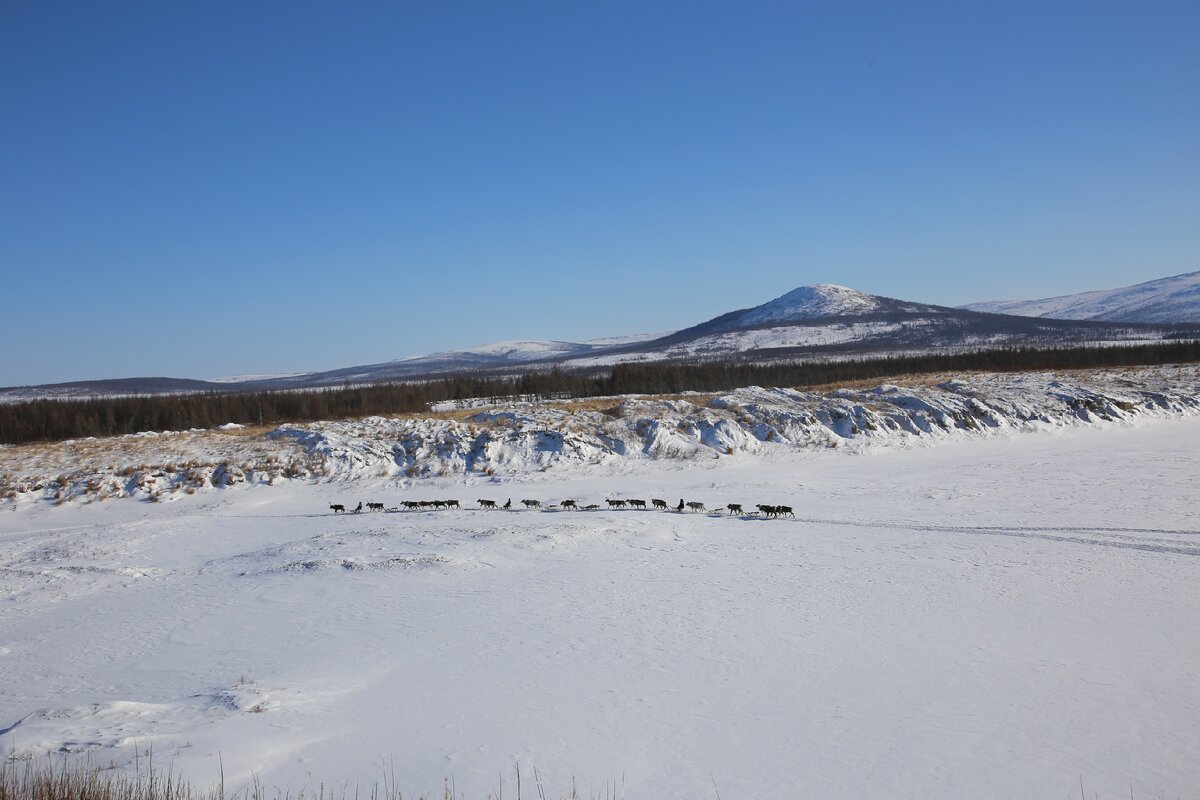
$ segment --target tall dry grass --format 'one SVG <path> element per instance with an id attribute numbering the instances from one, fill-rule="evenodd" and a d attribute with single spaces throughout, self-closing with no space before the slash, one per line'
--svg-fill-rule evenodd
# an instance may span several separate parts
<path id="1" fill-rule="evenodd" d="M 435 800 L 424 796 L 405 795 L 397 786 L 394 775 L 369 787 L 345 784 L 330 788 L 323 784 L 295 790 L 277 787 L 269 788 L 256 779 L 248 787 L 227 793 L 223 773 L 215 785 L 203 789 L 191 784 L 169 770 L 156 769 L 151 762 L 132 773 L 98 765 L 89 759 L 71 758 L 54 759 L 49 758 L 21 760 L 10 758 L 0 761 L 0 800 Z M 516 800 L 548 800 L 549 796 L 536 769 L 532 770 L 532 788 L 528 776 L 523 780 L 519 767 L 507 796 Z M 616 800 L 625 793 L 614 784 L 607 787 L 604 794 L 592 794 L 588 800 Z M 442 794 L 437 800 L 466 800 L 457 791 L 452 780 L 448 780 Z M 557 796 L 562 800 L 584 800 L 572 782 L 569 793 Z M 487 800 L 503 800 L 506 795 L 502 784 Z"/>

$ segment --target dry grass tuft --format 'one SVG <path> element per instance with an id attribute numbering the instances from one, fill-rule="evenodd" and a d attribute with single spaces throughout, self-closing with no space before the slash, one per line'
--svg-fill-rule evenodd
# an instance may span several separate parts
<path id="1" fill-rule="evenodd" d="M 223 773 L 216 784 L 206 789 L 196 787 L 171 772 L 154 769 L 151 757 L 133 774 L 99 766 L 88 759 L 63 757 L 57 763 L 50 757 L 21 761 L 11 758 L 0 760 L 0 800 L 360 800 L 426 800 L 425 796 L 405 795 L 395 784 L 394 776 L 369 788 L 346 783 L 339 787 L 309 784 L 298 791 L 277 787 L 268 790 L 256 777 L 251 785 L 233 793 L 227 793 Z M 524 775 L 518 765 L 515 776 L 515 800 L 522 800 L 524 787 L 530 797 L 545 800 L 550 796 L 536 768 Z M 439 800 L 465 800 L 456 790 L 452 779 L 448 779 Z M 615 800 L 617 786 L 613 784 L 601 795 L 591 795 L 593 800 Z M 558 797 L 562 800 L 583 800 L 573 780 L 569 792 Z M 504 797 L 503 780 L 497 797 Z"/>
<path id="2" fill-rule="evenodd" d="M 0 800 L 222 800 L 224 793 L 221 788 L 202 792 L 173 775 L 151 772 L 145 775 L 131 775 L 101 768 L 87 760 L 72 763 L 64 758 L 57 768 L 51 759 L 20 762 L 10 760 L 0 763 Z"/>

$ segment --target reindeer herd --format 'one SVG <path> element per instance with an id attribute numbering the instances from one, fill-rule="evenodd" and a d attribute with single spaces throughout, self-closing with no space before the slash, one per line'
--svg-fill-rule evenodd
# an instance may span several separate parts
<path id="1" fill-rule="evenodd" d="M 679 500 L 678 504 L 673 506 L 663 499 L 654 498 L 650 502 L 650 507 L 658 511 L 681 513 L 727 513 L 732 516 L 762 517 L 766 518 L 795 517 L 791 506 L 758 504 L 755 511 L 745 512 L 741 504 L 729 503 L 722 509 L 709 510 L 703 502 Z M 397 507 L 385 509 L 384 503 L 370 502 L 365 504 L 369 512 L 404 511 L 455 509 L 462 508 L 457 500 L 424 500 L 420 501 L 404 501 Z M 544 504 L 540 500 L 523 499 L 519 502 L 528 510 L 551 511 L 594 511 L 602 508 L 599 504 L 580 505 L 577 500 L 570 499 Z M 639 499 L 606 499 L 608 510 L 620 510 L 624 509 L 649 510 L 646 501 Z M 510 497 L 502 505 L 491 499 L 480 499 L 476 501 L 478 510 L 513 510 L 513 503 Z M 333 514 L 347 513 L 347 508 L 342 504 L 329 504 Z M 348 513 L 361 513 L 365 505 L 360 501 L 357 506 Z"/>

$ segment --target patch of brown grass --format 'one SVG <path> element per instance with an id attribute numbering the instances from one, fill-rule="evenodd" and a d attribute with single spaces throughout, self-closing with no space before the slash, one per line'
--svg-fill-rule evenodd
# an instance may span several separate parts
<path id="1" fill-rule="evenodd" d="M 284 787 L 266 788 L 256 776 L 250 785 L 233 792 L 227 791 L 222 770 L 215 785 L 200 789 L 169 770 L 154 768 L 152 752 L 148 751 L 143 762 L 131 773 L 97 765 L 88 758 L 73 757 L 34 759 L 20 762 L 12 758 L 0 760 L 0 800 L 348 800 L 360 798 L 364 800 L 433 800 L 425 796 L 405 794 L 395 783 L 394 777 L 368 787 L 344 783 L 339 786 L 309 783 L 297 790 Z M 544 799 L 555 796 L 564 800 L 583 800 L 573 780 L 566 794 L 551 795 L 535 768 L 523 775 L 519 765 L 510 780 L 518 800 L 522 797 L 522 776 L 529 796 Z M 439 800 L 462 800 L 450 778 L 446 783 Z M 590 796 L 596 800 L 614 796 L 607 792 Z M 249 713 L 261 713 L 265 708 L 258 706 L 249 709 Z M 503 777 L 499 796 L 503 797 Z"/>

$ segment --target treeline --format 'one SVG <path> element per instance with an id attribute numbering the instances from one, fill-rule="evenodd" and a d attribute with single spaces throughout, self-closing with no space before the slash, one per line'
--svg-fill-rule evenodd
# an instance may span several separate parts
<path id="1" fill-rule="evenodd" d="M 957 354 L 905 355 L 821 362 L 763 364 L 681 363 L 620 364 L 605 372 L 552 370 L 511 377 L 457 377 L 402 384 L 380 384 L 306 391 L 216 392 L 180 395 L 148 395 L 77 400 L 44 400 L 0 405 L 0 443 L 11 444 L 155 431 L 211 428 L 228 422 L 261 425 L 419 412 L 438 402 L 509 395 L 591 397 L 625 394 L 668 394 L 686 391 L 724 391 L 747 385 L 806 387 L 832 383 L 944 372 L 981 371 L 995 372 L 1137 366 L 1200 361 L 1200 342 L 1174 342 L 1106 347 L 1082 347 L 1053 349 L 1015 348 L 993 349 Z"/>

